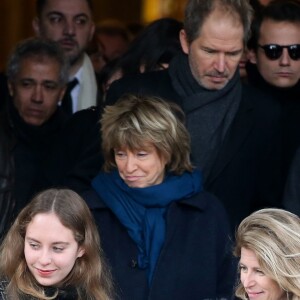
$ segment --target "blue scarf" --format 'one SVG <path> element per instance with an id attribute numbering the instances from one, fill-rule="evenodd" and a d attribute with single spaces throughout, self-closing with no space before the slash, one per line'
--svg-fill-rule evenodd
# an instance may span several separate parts
<path id="1" fill-rule="evenodd" d="M 161 184 L 143 188 L 131 188 L 120 177 L 118 171 L 114 171 L 110 173 L 101 172 L 96 176 L 92 182 L 92 186 L 103 201 L 107 205 L 126 228 L 130 237 L 131 237 L 138 247 L 138 266 L 142 269 L 148 269 L 148 283 L 150 285 L 157 260 L 165 238 L 166 225 L 165 216 L 168 206 L 173 202 L 188 198 L 202 190 L 200 171 L 196 170 L 191 173 L 186 172 L 179 176 L 168 174 Z"/>

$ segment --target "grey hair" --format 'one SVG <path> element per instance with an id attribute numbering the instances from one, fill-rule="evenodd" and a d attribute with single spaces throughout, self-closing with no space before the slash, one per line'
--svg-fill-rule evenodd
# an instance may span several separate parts
<path id="1" fill-rule="evenodd" d="M 60 70 L 59 81 L 62 86 L 66 84 L 68 81 L 69 64 L 67 58 L 66 60 L 64 54 L 60 46 L 56 42 L 48 40 L 41 38 L 29 38 L 18 43 L 12 53 L 8 61 L 7 68 L 7 76 L 9 81 L 13 82 L 15 79 L 20 69 L 21 62 L 27 58 L 42 58 L 47 57 L 56 60 L 60 66 Z"/>

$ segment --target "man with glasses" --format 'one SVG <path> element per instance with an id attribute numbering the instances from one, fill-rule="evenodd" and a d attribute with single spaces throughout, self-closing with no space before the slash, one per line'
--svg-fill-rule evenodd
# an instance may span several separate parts
<path id="1" fill-rule="evenodd" d="M 284 179 L 288 170 L 295 151 L 300 144 L 300 137 L 299 133 L 300 125 L 300 23 L 300 0 L 274 0 L 257 16 L 253 23 L 252 37 L 249 43 L 249 54 L 250 64 L 247 66 L 248 78 L 249 83 L 271 95 L 281 104 L 283 123 L 283 165 Z"/>

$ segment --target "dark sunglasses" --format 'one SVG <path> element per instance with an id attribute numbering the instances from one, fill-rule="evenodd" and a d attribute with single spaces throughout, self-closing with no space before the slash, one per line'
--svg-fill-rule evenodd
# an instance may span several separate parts
<path id="1" fill-rule="evenodd" d="M 283 46 L 275 44 L 269 44 L 265 45 L 257 45 L 264 50 L 266 57 L 270 59 L 271 60 L 276 60 L 280 58 L 283 52 L 284 47 L 285 48 L 289 49 L 288 50 L 289 55 L 292 60 L 296 60 L 300 59 L 300 44 L 289 45 Z"/>

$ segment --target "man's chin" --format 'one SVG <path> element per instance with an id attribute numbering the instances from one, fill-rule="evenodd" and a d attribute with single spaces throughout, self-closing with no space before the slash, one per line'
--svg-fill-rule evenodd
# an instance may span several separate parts
<path id="1" fill-rule="evenodd" d="M 222 89 L 227 85 L 228 81 L 229 80 L 218 81 L 214 81 L 213 80 L 206 82 L 202 82 L 202 86 L 207 89 L 210 90 L 220 90 Z"/>
<path id="2" fill-rule="evenodd" d="M 73 66 L 80 63 L 83 59 L 84 55 L 84 52 L 79 52 L 81 53 L 75 52 L 69 49 L 64 49 L 65 57 L 67 58 L 70 65 L 71 66 Z"/>

